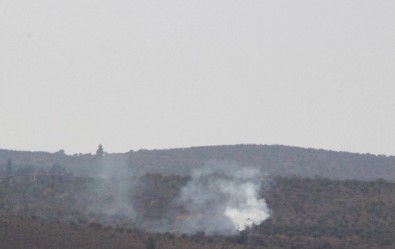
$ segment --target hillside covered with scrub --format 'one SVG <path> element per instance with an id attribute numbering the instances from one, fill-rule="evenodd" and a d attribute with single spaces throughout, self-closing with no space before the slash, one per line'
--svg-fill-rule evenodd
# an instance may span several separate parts
<path id="1" fill-rule="evenodd" d="M 0 239 L 2 248 L 141 248 L 145 249 L 166 248 L 260 248 L 264 249 L 301 248 L 395 248 L 395 208 L 394 157 L 367 155 L 280 146 L 238 145 L 150 151 L 145 150 L 120 154 L 107 154 L 101 149 L 94 155 L 67 155 L 62 151 L 55 153 L 0 150 Z"/>
<path id="2" fill-rule="evenodd" d="M 332 151 L 276 145 L 228 145 L 226 146 L 213 146 L 158 150 L 146 150 L 132 151 L 125 153 L 104 153 L 105 161 L 114 165 L 114 167 L 125 166 L 137 173 L 149 172 L 154 173 L 181 175 L 188 175 L 195 169 L 201 167 L 211 160 L 234 162 L 242 166 L 250 166 L 255 167 L 266 174 L 272 176 L 284 176 L 321 177 L 333 179 L 345 179 L 370 180 L 383 179 L 389 181 L 395 181 L 395 156 L 364 154 Z M 62 150 L 55 153 L 0 150 L 0 172 L 6 169 L 8 163 L 12 164 L 15 168 L 27 166 L 32 166 L 37 169 L 47 169 L 58 164 L 74 175 L 89 175 L 94 174 L 98 166 L 98 154 L 80 154 L 68 155 Z"/>
<path id="3" fill-rule="evenodd" d="M 296 177 L 288 178 L 279 177 L 274 179 L 270 187 L 261 191 L 260 195 L 265 198 L 272 212 L 270 218 L 261 224 L 231 236 L 217 235 L 206 235 L 202 232 L 191 234 L 164 232 L 150 232 L 142 228 L 141 224 L 135 224 L 143 220 L 147 222 L 169 212 L 173 208 L 171 204 L 179 189 L 189 179 L 175 176 L 147 175 L 140 179 L 144 192 L 131 197 L 143 217 L 138 221 L 122 217 L 114 217 L 93 212 L 86 204 L 72 196 L 77 192 L 81 193 L 90 179 L 51 179 L 29 182 L 9 184 L 2 182 L 0 186 L 0 238 L 3 248 L 163 248 L 314 248 L 393 248 L 395 244 L 395 184 L 379 180 L 372 182 L 349 180 L 345 181 L 322 179 L 309 179 Z M 85 196 L 89 201 L 98 202 L 99 196 Z M 177 226 L 177 215 L 173 216 L 172 225 Z M 118 196 L 109 196 L 107 198 L 114 199 Z"/>

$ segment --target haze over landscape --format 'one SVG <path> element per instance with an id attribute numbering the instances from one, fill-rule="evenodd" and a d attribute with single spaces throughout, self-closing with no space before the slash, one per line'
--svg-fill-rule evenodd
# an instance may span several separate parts
<path id="1" fill-rule="evenodd" d="M 94 152 L 98 144 L 103 143 L 110 152 L 124 152 L 143 148 L 152 149 L 228 144 L 282 144 L 345 151 L 391 155 L 395 154 L 395 84 L 395 45 L 395 2 L 382 0 L 374 1 L 256 1 L 111 1 L 107 0 L 67 1 L 20 1 L 2 0 L 0 4 L 0 148 L 54 152 L 64 148 L 67 154 Z"/>
<path id="2" fill-rule="evenodd" d="M 196 249 L 394 249 L 395 242 L 395 2 L 382 0 L 319 1 L 261 0 L 194 1 L 54 0 L 20 1 L 0 0 L 0 247 L 7 249 L 33 248 Z"/>

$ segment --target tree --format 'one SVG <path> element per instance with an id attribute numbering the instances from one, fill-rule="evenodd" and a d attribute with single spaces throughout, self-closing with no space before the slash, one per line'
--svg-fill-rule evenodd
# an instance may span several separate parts
<path id="1" fill-rule="evenodd" d="M 241 231 L 237 239 L 237 242 L 241 244 L 245 244 L 247 242 L 248 238 L 248 230 L 244 230 L 242 231 Z"/>
<path id="2" fill-rule="evenodd" d="M 10 175 L 12 172 L 12 160 L 10 159 L 7 160 L 7 165 L 6 169 L 7 175 Z"/>
<path id="3" fill-rule="evenodd" d="M 96 156 L 99 157 L 103 157 L 104 153 L 102 145 L 100 144 L 96 152 Z"/>
<path id="4" fill-rule="evenodd" d="M 154 249 L 156 248 L 155 244 L 155 240 L 151 237 L 146 241 L 146 249 Z"/>

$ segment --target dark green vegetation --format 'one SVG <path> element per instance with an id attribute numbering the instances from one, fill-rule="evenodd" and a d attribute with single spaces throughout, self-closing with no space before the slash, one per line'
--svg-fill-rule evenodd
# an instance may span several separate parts
<path id="1" fill-rule="evenodd" d="M 97 156 L 93 155 L 67 156 L 60 152 L 56 154 L 1 151 L 0 170 L 0 248 L 157 248 L 216 248 L 220 249 L 229 248 L 348 248 L 395 248 L 395 185 L 393 176 L 395 166 L 393 157 L 341 153 L 276 146 L 226 146 L 209 148 L 197 148 L 186 150 L 148 151 L 132 152 L 125 154 Z M 177 196 L 181 187 L 191 180 L 188 174 L 193 167 L 199 167 L 211 159 L 236 161 L 241 165 L 254 165 L 271 174 L 269 183 L 265 183 L 260 193 L 272 211 L 271 217 L 260 225 L 234 236 L 205 236 L 202 232 L 192 235 L 165 233 L 149 233 L 137 222 L 144 222 L 164 216 L 175 224 L 181 211 L 172 202 Z M 100 179 L 93 177 L 103 163 L 114 162 L 122 163 L 126 157 L 127 168 L 134 168 L 134 174 L 120 176 L 134 183 L 126 192 L 118 192 L 116 187 L 119 182 L 116 178 L 110 180 L 110 185 L 114 187 L 114 191 L 102 192 Z M 133 206 L 144 219 L 132 219 L 125 216 L 119 217 L 101 213 L 91 208 L 106 203 L 112 203 L 125 196 L 133 202 Z M 346 180 L 355 176 L 357 180 Z"/>
<path id="2" fill-rule="evenodd" d="M 195 147 L 186 149 L 150 150 L 131 151 L 126 153 L 114 154 L 108 154 L 104 157 L 111 161 L 119 161 L 137 171 L 179 175 L 189 175 L 192 169 L 200 167 L 210 160 L 231 161 L 243 166 L 252 166 L 260 169 L 267 174 L 271 175 L 313 177 L 319 176 L 332 179 L 342 179 L 375 180 L 380 178 L 395 182 L 395 156 L 389 156 L 340 152 L 275 145 L 234 145 L 228 146 Z M 71 156 L 65 154 L 62 150 L 56 153 L 38 152 L 22 152 L 6 150 L 0 150 L 0 167 L 6 167 L 7 160 L 11 159 L 13 166 L 20 166 L 29 165 L 48 168 L 55 164 L 59 164 L 75 175 L 90 175 L 97 165 L 97 159 L 101 156 L 86 154 L 75 154 Z"/>
<path id="3" fill-rule="evenodd" d="M 151 234 L 134 228 L 131 220 L 129 224 L 124 220 L 112 225 L 103 224 L 102 219 L 83 207 L 78 205 L 79 201 L 71 197 L 75 191 L 80 192 L 90 180 L 71 177 L 67 180 L 62 178 L 10 183 L 2 182 L 0 186 L 0 204 L 1 208 L 0 225 L 0 239 L 7 248 L 156 248 L 187 248 L 393 248 L 395 244 L 395 184 L 380 180 L 372 182 L 329 180 L 325 179 L 285 178 L 276 178 L 271 188 L 262 191 L 262 196 L 266 198 L 269 207 L 273 210 L 272 217 L 264 223 L 236 236 L 230 237 L 219 236 L 211 237 L 200 234 L 193 235 Z M 138 203 L 138 208 L 145 209 L 144 216 L 156 216 L 169 211 L 171 200 L 177 193 L 177 189 L 188 179 L 174 176 L 146 175 L 140 184 L 144 184 L 144 192 L 135 199 Z M 94 201 L 95 196 L 86 196 Z"/>

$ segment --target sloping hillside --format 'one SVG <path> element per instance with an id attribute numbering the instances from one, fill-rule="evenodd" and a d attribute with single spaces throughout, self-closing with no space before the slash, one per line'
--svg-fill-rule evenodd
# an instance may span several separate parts
<path id="1" fill-rule="evenodd" d="M 105 162 L 116 167 L 120 165 L 128 167 L 136 172 L 154 172 L 164 174 L 188 175 L 193 169 L 201 167 L 211 160 L 228 161 L 235 162 L 242 166 L 253 166 L 258 168 L 266 174 L 274 176 L 293 176 L 314 177 L 318 176 L 333 179 L 350 179 L 367 180 L 384 179 L 390 181 L 395 181 L 395 156 L 389 156 L 340 152 L 284 146 L 274 145 L 231 145 L 227 146 L 217 146 L 197 147 L 181 149 L 131 151 L 127 153 L 109 154 L 105 155 Z M 5 150 L 0 150 L 0 171 L 5 169 L 9 161 L 16 167 L 29 165 L 41 168 L 48 168 L 56 164 L 77 175 L 88 175 L 95 172 L 99 164 L 97 156 L 89 154 L 81 155 L 67 155 L 60 151 L 56 153 L 36 152 L 24 152 Z"/>
<path id="2" fill-rule="evenodd" d="M 395 181 L 395 157 L 378 156 L 369 154 L 363 154 L 340 152 L 275 145 L 236 145 L 232 146 L 221 146 L 199 147 L 184 149 L 156 150 L 147 150 L 128 153 L 128 164 L 134 167 L 139 168 L 149 169 L 149 171 L 157 171 L 161 173 L 184 174 L 189 174 L 192 168 L 200 167 L 210 160 L 229 161 L 236 162 L 243 166 L 254 166 L 259 168 L 265 173 L 272 175 L 313 177 L 317 176 L 335 179 L 350 179 L 369 180 L 382 178 L 391 181 Z"/>
<path id="3" fill-rule="evenodd" d="M 191 234 L 153 233 L 134 227 L 136 220 L 127 223 L 127 216 L 110 224 L 104 224 L 102 216 L 92 215 L 92 211 L 79 204 L 81 200 L 71 197 L 77 193 L 85 190 L 89 179 L 51 179 L 47 181 L 15 183 L 11 185 L 7 183 L 0 183 L 0 234 L 1 248 L 156 248 L 168 249 L 175 248 L 226 248 L 230 249 L 237 248 L 286 249 L 301 248 L 311 249 L 320 248 L 346 248 L 350 249 L 373 248 L 393 249 L 395 245 L 395 184 L 382 181 L 371 182 L 350 180 L 344 181 L 323 179 L 289 178 L 275 178 L 270 188 L 262 190 L 261 196 L 265 198 L 269 207 L 272 211 L 270 218 L 259 225 L 233 236 L 206 236 L 202 233 Z M 153 218 L 159 218 L 173 208 L 170 204 L 177 194 L 179 188 L 188 180 L 173 176 L 147 175 L 140 180 L 142 194 L 133 197 L 133 203 L 140 212 L 145 222 Z M 86 196 L 88 202 L 95 202 L 102 196 Z M 108 193 L 106 199 L 117 200 L 116 193 Z"/>

